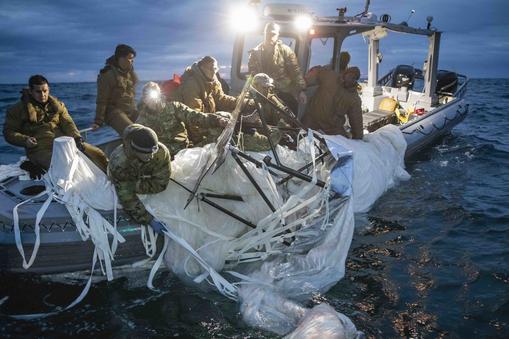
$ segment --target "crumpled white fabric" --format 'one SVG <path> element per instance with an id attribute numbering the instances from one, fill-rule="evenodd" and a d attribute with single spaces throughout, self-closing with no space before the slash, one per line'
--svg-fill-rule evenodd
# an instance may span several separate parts
<path id="1" fill-rule="evenodd" d="M 59 137 L 54 140 L 51 164 L 45 178 L 47 189 L 52 191 L 55 199 L 65 205 L 71 216 L 83 241 L 90 239 L 94 244 L 96 249 L 95 254 L 105 265 L 105 270 L 108 280 L 112 280 L 113 276 L 111 260 L 114 260 L 114 255 L 119 242 L 122 243 L 126 241 L 116 229 L 116 220 L 111 225 L 97 210 L 116 210 L 117 200 L 116 193 L 113 185 L 105 174 L 86 156 L 77 149 L 72 137 Z"/>
<path id="2" fill-rule="evenodd" d="M 324 304 L 319 304 L 311 309 L 307 310 L 303 317 L 303 319 L 296 329 L 286 336 L 285 339 L 317 338 L 324 339 L 340 339 L 353 338 L 357 339 L 364 338 L 363 332 L 357 330 L 355 326 L 348 317 L 335 311 L 330 305 Z"/>
<path id="3" fill-rule="evenodd" d="M 405 171 L 404 158 L 407 145 L 403 135 L 398 127 L 393 125 L 387 125 L 374 132 L 366 135 L 363 140 L 355 140 L 346 138 L 342 136 L 324 136 L 330 149 L 334 149 L 335 145 L 339 145 L 353 151 L 354 167 L 353 181 L 354 213 L 367 212 L 379 197 L 386 191 L 392 187 L 400 180 L 408 180 L 411 176 Z"/>
<path id="4" fill-rule="evenodd" d="M 234 278 L 225 275 L 233 282 L 241 278 L 242 283 L 238 285 L 238 295 L 244 320 L 250 325 L 283 335 L 293 331 L 300 323 L 303 328 L 308 328 L 309 323 L 320 324 L 316 319 L 329 319 L 322 325 L 327 329 L 335 328 L 339 334 L 354 338 L 358 333 L 347 326 L 342 329 L 337 321 L 333 326 L 331 319 L 344 319 L 343 315 L 336 312 L 317 317 L 298 304 L 315 293 L 324 293 L 338 282 L 345 274 L 345 263 L 354 230 L 354 211 L 366 211 L 382 194 L 398 180 L 407 178 L 403 161 L 406 144 L 399 129 L 389 127 L 366 136 L 365 141 L 355 141 L 340 137 L 326 137 L 332 153 L 338 145 L 342 147 L 343 155 L 353 153 L 353 162 L 345 161 L 343 170 L 335 173 L 345 178 L 338 187 L 353 186 L 353 198 L 342 201 L 333 201 L 327 206 L 320 205 L 323 199 L 316 200 L 300 212 L 300 218 L 321 208 L 329 208 L 330 219 L 324 228 L 323 218 L 315 223 L 311 222 L 296 233 L 294 244 L 289 248 L 270 244 L 267 256 L 261 261 L 239 264 L 226 260 L 236 257 L 239 247 L 231 246 L 244 237 L 246 232 L 255 233 L 249 227 L 195 199 L 187 208 L 182 209 L 189 194 L 170 181 L 166 191 L 156 195 L 143 197 L 144 204 L 159 219 L 163 221 L 217 271 L 230 271 Z M 223 165 L 212 175 L 206 176 L 199 191 L 240 195 L 245 201 L 213 200 L 256 224 L 273 215 L 241 170 L 229 155 Z M 301 195 L 299 203 L 324 192 L 311 184 L 293 179 L 288 185 L 288 191 L 272 188 L 267 171 L 248 162 L 243 162 L 276 208 L 282 208 L 287 201 Z M 210 145 L 203 148 L 189 149 L 179 153 L 172 164 L 172 177 L 189 188 L 193 187 L 206 153 L 213 149 Z M 180 277 L 187 281 L 200 282 L 207 278 L 207 274 L 177 242 L 171 242 L 165 257 L 166 264 Z M 298 168 L 311 160 L 310 149 L 302 145 L 297 153 L 278 146 L 281 161 L 289 167 Z M 317 164 L 316 175 L 327 181 L 333 162 Z M 284 223 L 298 222 L 299 217 L 292 215 Z M 312 323 L 305 319 L 315 319 Z"/>
<path id="5" fill-rule="evenodd" d="M 23 170 L 19 167 L 24 160 L 26 160 L 26 158 L 22 157 L 18 162 L 14 164 L 0 165 L 0 182 L 4 180 L 9 177 L 21 176 L 22 175 L 28 174 L 27 172 Z"/>

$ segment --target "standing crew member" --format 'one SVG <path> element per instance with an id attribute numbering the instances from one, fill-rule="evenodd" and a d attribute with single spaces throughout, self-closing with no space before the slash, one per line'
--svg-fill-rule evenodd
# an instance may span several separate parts
<path id="1" fill-rule="evenodd" d="M 115 187 L 119 200 L 128 216 L 141 225 L 150 225 L 157 233 L 163 229 L 163 225 L 150 214 L 136 194 L 155 194 L 165 190 L 170 179 L 171 171 L 170 153 L 164 145 L 158 142 L 157 134 L 149 128 L 138 124 L 132 124 L 125 129 L 123 135 L 123 144 L 118 146 L 111 154 L 108 170 L 108 174 Z"/>
<path id="2" fill-rule="evenodd" d="M 136 53 L 134 49 L 128 45 L 120 44 L 115 48 L 115 54 L 107 59 L 105 67 L 100 72 L 98 76 L 97 83 L 96 115 L 91 129 L 96 129 L 105 123 L 109 125 L 121 136 L 124 129 L 135 121 L 137 117 L 135 98 L 135 87 L 138 79 L 133 67 L 134 60 Z"/>
<path id="3" fill-rule="evenodd" d="M 291 48 L 279 40 L 280 26 L 275 23 L 270 22 L 265 25 L 264 32 L 264 41 L 250 51 L 248 63 L 249 72 L 253 75 L 260 73 L 264 73 L 271 77 L 274 81 L 277 94 L 296 115 L 299 107 L 296 98 L 297 96 L 300 103 L 305 104 L 307 100 L 305 92 L 306 84 L 304 80 L 295 54 Z"/>
<path id="4" fill-rule="evenodd" d="M 139 104 L 139 116 L 136 122 L 154 130 L 158 136 L 160 142 L 164 144 L 169 150 L 172 156 L 175 156 L 179 151 L 188 147 L 191 145 L 186 126 L 196 126 L 201 128 L 208 134 L 206 139 L 215 141 L 230 120 L 224 116 L 216 114 L 207 114 L 191 109 L 181 102 L 171 101 L 166 102 L 162 100 L 160 88 L 155 82 L 148 82 L 143 88 L 142 93 L 142 97 Z"/>
<path id="5" fill-rule="evenodd" d="M 49 81 L 43 75 L 32 75 L 28 82 L 29 88 L 23 90 L 21 100 L 7 110 L 3 132 L 5 138 L 7 142 L 16 146 L 25 147 L 26 154 L 31 163 L 28 169 L 31 173 L 37 171 L 41 175 L 40 168 L 47 170 L 50 165 L 54 138 L 62 136 L 74 137 L 77 148 L 85 154 L 100 168 L 105 172 L 108 161 L 104 153 L 98 148 L 84 142 L 76 126 L 63 102 L 50 95 Z"/>
<path id="6" fill-rule="evenodd" d="M 349 67 L 340 76 L 340 82 L 335 101 L 336 113 L 335 115 L 336 119 L 331 125 L 333 125 L 335 129 L 328 134 L 340 134 L 344 136 L 349 136 L 345 129 L 346 115 L 347 117 L 351 128 L 350 133 L 352 139 L 363 139 L 363 126 L 362 103 L 357 90 L 357 82 L 360 77 L 360 70 L 356 67 Z"/>
<path id="7" fill-rule="evenodd" d="M 335 106 L 336 94 L 339 87 L 339 78 L 338 73 L 326 66 L 316 66 L 311 68 L 305 77 L 308 86 L 318 85 L 318 87 L 311 98 L 310 98 L 303 117 L 302 122 L 305 127 L 324 132 L 326 134 L 330 134 L 331 131 L 337 130 L 336 126 L 331 125 L 333 124 L 336 107 Z"/>

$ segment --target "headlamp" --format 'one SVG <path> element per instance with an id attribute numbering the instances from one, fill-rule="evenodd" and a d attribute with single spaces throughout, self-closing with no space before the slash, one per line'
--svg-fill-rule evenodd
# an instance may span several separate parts
<path id="1" fill-rule="evenodd" d="M 161 92 L 156 89 L 152 89 L 148 91 L 148 98 L 154 100 L 159 99 L 161 94 L 159 93 Z"/>

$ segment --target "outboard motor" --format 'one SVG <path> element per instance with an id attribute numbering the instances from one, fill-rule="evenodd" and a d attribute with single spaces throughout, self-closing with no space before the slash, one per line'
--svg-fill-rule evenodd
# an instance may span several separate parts
<path id="1" fill-rule="evenodd" d="M 457 89 L 458 85 L 458 78 L 457 73 L 445 70 L 439 70 L 437 74 L 437 81 L 436 92 L 437 94 L 444 93 L 455 93 Z"/>
<path id="2" fill-rule="evenodd" d="M 399 65 L 394 68 L 393 72 L 392 77 L 391 87 L 398 88 L 406 87 L 410 90 L 413 89 L 415 77 L 415 70 L 413 66 L 407 65 Z"/>

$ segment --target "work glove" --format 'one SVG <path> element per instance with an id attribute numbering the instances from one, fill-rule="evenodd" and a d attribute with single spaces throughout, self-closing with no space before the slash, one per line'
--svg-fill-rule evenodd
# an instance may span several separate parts
<path id="1" fill-rule="evenodd" d="M 30 173 L 29 174 L 29 175 L 32 180 L 36 180 L 34 179 L 40 180 L 42 177 L 46 172 L 42 167 L 28 160 L 27 160 L 20 164 L 20 168 Z"/>
<path id="2" fill-rule="evenodd" d="M 159 234 L 163 234 L 163 229 L 164 231 L 165 227 L 163 223 L 159 221 L 154 218 L 149 224 L 155 232 Z"/>
<path id="3" fill-rule="evenodd" d="M 84 147 L 84 141 L 82 137 L 80 136 L 81 137 L 76 137 L 74 138 L 76 145 L 77 149 L 84 153 L 85 148 Z"/>

